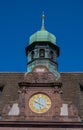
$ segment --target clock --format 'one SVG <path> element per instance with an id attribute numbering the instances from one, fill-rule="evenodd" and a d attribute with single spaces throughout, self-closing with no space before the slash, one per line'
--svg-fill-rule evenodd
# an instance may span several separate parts
<path id="1" fill-rule="evenodd" d="M 44 113 L 48 111 L 50 109 L 51 105 L 51 100 L 47 95 L 40 93 L 33 95 L 29 100 L 29 106 L 32 111 L 36 113 Z"/>

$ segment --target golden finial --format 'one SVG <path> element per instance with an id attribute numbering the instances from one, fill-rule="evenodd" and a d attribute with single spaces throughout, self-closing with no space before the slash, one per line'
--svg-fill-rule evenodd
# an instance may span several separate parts
<path id="1" fill-rule="evenodd" d="M 42 19 L 46 18 L 45 17 L 44 12 L 43 10 Z"/>
<path id="2" fill-rule="evenodd" d="M 44 24 L 45 14 L 44 16 L 44 12 L 43 10 L 42 19 L 42 28 L 40 29 L 44 30 L 45 29 Z"/>

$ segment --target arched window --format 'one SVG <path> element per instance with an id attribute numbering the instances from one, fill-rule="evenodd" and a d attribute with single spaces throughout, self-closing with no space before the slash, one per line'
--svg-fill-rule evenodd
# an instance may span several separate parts
<path id="1" fill-rule="evenodd" d="M 31 60 L 35 59 L 34 58 L 34 51 L 32 51 L 31 54 Z"/>
<path id="2" fill-rule="evenodd" d="M 50 51 L 50 58 L 53 59 L 54 55 L 53 51 Z"/>
<path id="3" fill-rule="evenodd" d="M 45 57 L 45 50 L 44 49 L 40 49 L 39 53 L 39 57 L 43 57 L 41 58 Z"/>

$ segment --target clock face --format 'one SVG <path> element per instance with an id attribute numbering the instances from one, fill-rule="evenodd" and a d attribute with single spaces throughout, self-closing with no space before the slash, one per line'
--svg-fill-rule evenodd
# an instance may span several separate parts
<path id="1" fill-rule="evenodd" d="M 36 113 L 44 113 L 48 111 L 51 106 L 51 101 L 49 97 L 47 95 L 40 93 L 41 94 L 36 94 L 31 97 L 29 101 L 29 106 L 32 111 Z"/>

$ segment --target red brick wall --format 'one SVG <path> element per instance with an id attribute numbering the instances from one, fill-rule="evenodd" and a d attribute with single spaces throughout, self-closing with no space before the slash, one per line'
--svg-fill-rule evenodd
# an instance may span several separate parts
<path id="1" fill-rule="evenodd" d="M 83 72 L 79 73 L 61 73 L 61 80 L 63 81 L 61 81 L 63 85 L 62 86 L 63 93 L 62 95 L 62 99 L 65 101 L 72 101 L 77 108 L 78 109 L 78 113 L 82 120 L 83 120 L 83 92 L 80 91 L 80 87 L 79 84 L 82 80 L 83 82 Z M 2 93 L 2 98 L 0 98 L 1 107 L 0 109 L 2 109 L 3 108 L 5 104 L 12 103 L 12 101 L 16 101 L 18 98 L 18 82 L 22 82 L 24 79 L 24 77 L 25 73 L 0 73 L 0 83 L 4 84 L 3 95 Z"/>

